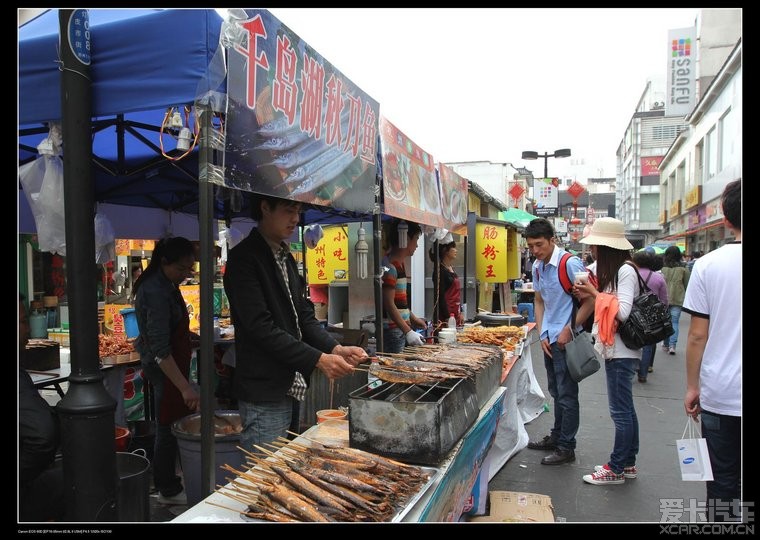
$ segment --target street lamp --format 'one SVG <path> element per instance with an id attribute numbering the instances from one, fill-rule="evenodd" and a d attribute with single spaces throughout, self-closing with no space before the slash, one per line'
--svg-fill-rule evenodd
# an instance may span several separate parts
<path id="1" fill-rule="evenodd" d="M 555 150 L 555 152 L 551 154 L 547 153 L 539 154 L 535 151 L 522 151 L 522 159 L 530 160 L 534 160 L 540 158 L 538 157 L 544 158 L 545 163 L 544 172 L 544 178 L 548 178 L 548 158 L 551 157 L 559 158 L 563 158 L 571 156 L 571 151 L 569 148 Z"/>

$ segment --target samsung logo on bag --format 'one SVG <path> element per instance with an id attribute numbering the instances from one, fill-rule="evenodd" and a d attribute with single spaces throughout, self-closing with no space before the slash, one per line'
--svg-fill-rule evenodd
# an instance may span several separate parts
<path id="1" fill-rule="evenodd" d="M 688 465 L 689 464 L 693 463 L 695 460 L 696 459 L 692 457 L 688 457 L 683 460 L 683 463 Z"/>

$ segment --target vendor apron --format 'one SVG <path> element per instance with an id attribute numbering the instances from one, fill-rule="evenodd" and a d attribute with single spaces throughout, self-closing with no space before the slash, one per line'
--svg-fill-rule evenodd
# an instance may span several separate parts
<path id="1" fill-rule="evenodd" d="M 444 295 L 445 301 L 444 308 L 452 304 L 456 304 L 459 305 L 461 301 L 461 283 L 456 273 L 452 271 L 453 281 L 451 285 Z M 450 315 L 448 312 L 444 314 L 442 309 L 438 309 L 441 316 L 441 321 L 447 321 Z M 458 316 L 458 312 L 453 314 L 456 318 Z"/>
<path id="2" fill-rule="evenodd" d="M 184 377 L 189 379 L 190 364 L 192 355 L 191 340 L 191 334 L 189 328 L 189 317 L 185 303 L 181 297 L 181 293 L 177 290 L 176 294 L 180 296 L 180 301 L 182 308 L 182 316 L 177 327 L 171 336 L 170 341 L 171 352 L 177 367 Z M 179 390 L 164 373 L 164 387 L 158 419 L 160 424 L 169 425 L 177 420 L 195 412 L 186 406 Z"/>

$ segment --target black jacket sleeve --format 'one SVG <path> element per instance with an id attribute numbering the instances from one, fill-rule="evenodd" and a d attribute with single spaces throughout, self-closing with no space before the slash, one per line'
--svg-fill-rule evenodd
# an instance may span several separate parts
<path id="1" fill-rule="evenodd" d="M 54 410 L 40 395 L 34 386 L 29 374 L 21 368 L 19 374 L 19 475 L 20 487 L 33 480 L 49 466 L 54 460 L 59 441 L 60 434 L 58 420 Z"/>

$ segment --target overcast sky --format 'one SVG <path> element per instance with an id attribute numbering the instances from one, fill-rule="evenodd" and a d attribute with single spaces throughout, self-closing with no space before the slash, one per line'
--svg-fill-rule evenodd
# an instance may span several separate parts
<path id="1" fill-rule="evenodd" d="M 571 148 L 571 159 L 548 159 L 549 176 L 580 176 L 577 160 L 585 159 L 588 176 L 615 176 L 615 153 L 649 76 L 665 76 L 668 29 L 693 26 L 699 9 L 390 9 L 269 9 L 273 14 L 381 104 L 381 113 L 440 162 L 489 160 L 527 167 L 542 177 L 544 161 L 522 161 L 523 149 L 551 153 L 558 148 Z"/>

